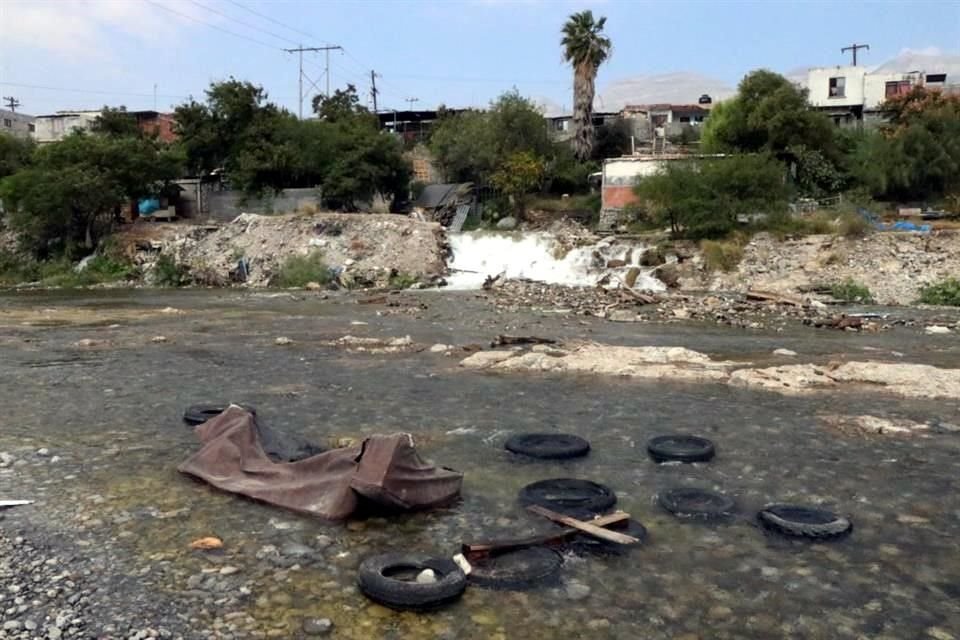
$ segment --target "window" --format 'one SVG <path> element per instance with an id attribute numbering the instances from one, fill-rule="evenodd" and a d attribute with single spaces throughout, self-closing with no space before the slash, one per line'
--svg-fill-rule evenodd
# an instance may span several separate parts
<path id="1" fill-rule="evenodd" d="M 885 83 L 885 97 L 888 98 L 906 94 L 910 92 L 912 84 L 908 79 L 903 81 L 890 81 Z"/>
<path id="2" fill-rule="evenodd" d="M 829 97 L 834 98 L 840 98 L 845 97 L 845 77 L 833 77 L 829 79 Z"/>
<path id="3" fill-rule="evenodd" d="M 681 116 L 679 119 L 680 123 L 690 123 L 691 120 L 689 116 Z"/>
<path id="4" fill-rule="evenodd" d="M 10 119 L 6 119 L 6 117 L 3 121 L 3 123 L 4 127 L 8 128 L 12 128 L 12 120 Z"/>
<path id="5" fill-rule="evenodd" d="M 944 74 L 928 74 L 926 77 L 926 83 L 945 83 L 947 74 L 943 73 Z"/>
<path id="6" fill-rule="evenodd" d="M 28 131 L 32 133 L 36 132 L 35 131 L 35 124 L 31 123 L 29 123 L 28 126 Z"/>

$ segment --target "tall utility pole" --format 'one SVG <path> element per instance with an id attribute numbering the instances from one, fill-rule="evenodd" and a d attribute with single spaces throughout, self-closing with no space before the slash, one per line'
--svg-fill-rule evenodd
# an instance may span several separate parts
<path id="1" fill-rule="evenodd" d="M 373 109 L 376 114 L 378 110 L 377 105 L 377 99 L 378 91 L 376 87 L 376 79 L 378 76 L 373 69 L 370 71 L 371 85 L 371 93 L 373 104 Z"/>
<path id="2" fill-rule="evenodd" d="M 852 58 L 853 66 L 857 66 L 857 51 L 860 49 L 864 49 L 869 50 L 870 48 L 868 44 L 859 44 L 855 43 L 850 46 L 841 48 L 841 53 L 844 53 L 848 51 L 852 51 Z"/>
<path id="3" fill-rule="evenodd" d="M 413 111 L 413 105 L 414 103 L 419 101 L 419 98 L 414 97 L 410 97 L 405 99 L 405 101 L 409 103 L 409 110 Z"/>
<path id="4" fill-rule="evenodd" d="M 330 95 L 329 53 L 330 50 L 342 50 L 342 46 L 333 45 L 329 45 L 321 47 L 301 47 L 290 49 L 284 49 L 285 52 L 299 54 L 298 96 L 299 97 L 298 108 L 298 116 L 302 120 L 303 92 L 303 79 L 304 75 L 303 68 L 303 52 L 315 52 L 324 51 L 326 54 L 326 65 L 325 69 L 326 81 L 326 96 Z"/>
<path id="5" fill-rule="evenodd" d="M 3 97 L 7 107 L 9 108 L 11 112 L 15 112 L 16 108 L 22 105 L 20 101 L 14 97 Z"/>

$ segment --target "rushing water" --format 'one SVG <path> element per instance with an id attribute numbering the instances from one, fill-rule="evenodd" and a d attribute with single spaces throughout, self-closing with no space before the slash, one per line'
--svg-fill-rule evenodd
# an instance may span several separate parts
<path id="1" fill-rule="evenodd" d="M 478 289 L 487 277 L 501 274 L 510 279 L 525 278 L 553 284 L 573 286 L 594 286 L 601 277 L 612 275 L 622 278 L 631 267 L 638 267 L 643 247 L 615 243 L 609 240 L 565 250 L 558 242 L 556 237 L 547 233 L 527 233 L 521 234 L 474 231 L 449 235 L 449 239 L 453 257 L 450 263 L 452 273 L 448 280 L 448 289 Z M 653 291 L 663 291 L 666 286 L 648 273 L 642 273 L 636 278 L 635 288 Z M 623 265 L 613 268 L 605 267 L 610 260 L 622 261 Z"/>
<path id="2" fill-rule="evenodd" d="M 344 638 L 835 638 L 910 639 L 960 630 L 960 496 L 960 436 L 942 435 L 912 440 L 844 438 L 817 424 L 816 413 L 831 412 L 959 421 L 956 402 L 907 401 L 864 393 L 794 398 L 717 386 L 534 375 L 507 377 L 460 370 L 450 357 L 426 352 L 383 356 L 349 354 L 317 343 L 342 334 L 395 335 L 411 333 L 422 342 L 472 342 L 508 328 L 567 336 L 590 336 L 628 344 L 677 344 L 759 360 L 777 344 L 826 358 L 839 350 L 912 351 L 919 356 L 929 346 L 888 336 L 829 336 L 811 331 L 775 336 L 724 331 L 621 326 L 591 321 L 497 316 L 461 293 L 418 297 L 428 308 L 415 317 L 365 305 L 205 293 L 168 296 L 156 302 L 146 294 L 67 302 L 52 296 L 4 300 L 7 312 L 54 306 L 85 314 L 57 316 L 51 327 L 6 315 L 0 342 L 0 399 L 5 407 L 0 449 L 47 446 L 63 458 L 52 479 L 39 475 L 17 485 L 0 475 L 0 496 L 30 489 L 39 513 L 72 515 L 96 493 L 103 501 L 78 521 L 102 532 L 103 541 L 147 566 L 162 556 L 174 571 L 165 589 L 176 595 L 204 564 L 183 549 L 187 541 L 205 535 L 220 535 L 252 589 L 245 611 L 264 628 L 293 635 L 303 615 L 328 615 Z M 174 472 L 197 444 L 178 418 L 184 405 L 224 399 L 255 404 L 262 420 L 323 442 L 381 432 L 411 430 L 426 457 L 466 472 L 462 503 L 448 510 L 339 524 L 323 523 L 222 494 Z M 567 558 L 560 586 L 520 594 L 471 588 L 457 605 L 429 615 L 397 614 L 368 603 L 354 588 L 356 565 L 368 553 L 409 549 L 451 556 L 463 541 L 524 535 L 549 528 L 516 506 L 515 493 L 528 481 L 561 476 L 588 478 L 612 486 L 622 507 L 649 528 L 649 542 L 623 558 Z M 814 502 L 851 516 L 856 527 L 850 539 L 812 546 L 766 535 L 752 524 L 755 510 L 770 501 Z M 662 512 L 652 500 L 658 491 L 675 486 L 711 487 L 737 498 L 741 517 L 722 525 L 680 521 Z M 586 459 L 556 463 L 522 462 L 501 449 L 509 433 L 547 430 L 576 433 L 590 439 L 593 449 Z M 667 432 L 694 432 L 715 439 L 720 454 L 704 465 L 654 465 L 643 450 L 648 437 Z M 275 568 L 258 556 L 265 544 L 313 543 L 320 534 L 336 541 L 323 560 L 278 579 Z M 84 339 L 110 339 L 110 348 L 72 346 Z M 141 514 L 183 510 L 180 516 L 156 519 Z M 168 304 L 188 311 L 183 315 L 154 313 Z M 278 334 L 294 339 L 288 347 L 273 344 Z"/>

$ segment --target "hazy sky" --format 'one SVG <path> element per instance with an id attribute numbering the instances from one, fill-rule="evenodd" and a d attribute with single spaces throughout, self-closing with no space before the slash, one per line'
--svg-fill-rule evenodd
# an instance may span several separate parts
<path id="1" fill-rule="evenodd" d="M 297 57 L 280 49 L 331 43 L 345 48 L 331 53 L 331 87 L 354 83 L 368 100 L 370 69 L 378 71 L 381 108 L 407 107 L 406 98 L 418 98 L 417 107 L 480 105 L 515 85 L 524 95 L 570 104 L 571 72 L 562 60 L 558 36 L 565 17 L 586 7 L 608 17 L 607 31 L 614 44 L 613 58 L 601 68 L 597 87 L 632 75 L 693 71 L 735 84 L 746 71 L 761 66 L 779 71 L 844 63 L 839 48 L 854 41 L 870 43 L 871 51 L 861 53 L 861 64 L 878 64 L 906 50 L 960 54 L 960 0 L 890 2 L 785 2 L 590 0 L 312 0 L 0 0 L 0 92 L 20 98 L 23 112 L 37 114 L 66 109 L 126 104 L 129 108 L 153 108 L 154 84 L 161 111 L 191 95 L 200 97 L 210 81 L 233 76 L 262 84 L 274 100 L 297 111 Z M 323 89 L 323 54 L 305 54 L 305 71 Z"/>

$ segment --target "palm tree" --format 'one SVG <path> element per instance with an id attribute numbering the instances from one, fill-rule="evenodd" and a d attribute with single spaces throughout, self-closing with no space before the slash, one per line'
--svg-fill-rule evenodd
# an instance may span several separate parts
<path id="1" fill-rule="evenodd" d="M 570 15 L 562 30 L 563 37 L 561 43 L 564 49 L 564 59 L 572 64 L 574 71 L 574 109 L 573 120 L 575 132 L 574 145 L 576 156 L 582 161 L 589 159 L 593 146 L 592 108 L 595 92 L 594 83 L 599 66 L 610 56 L 612 48 L 611 40 L 603 34 L 606 16 L 595 20 L 592 11 L 587 10 Z"/>

